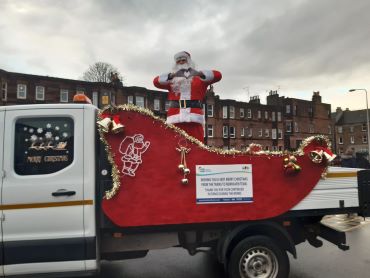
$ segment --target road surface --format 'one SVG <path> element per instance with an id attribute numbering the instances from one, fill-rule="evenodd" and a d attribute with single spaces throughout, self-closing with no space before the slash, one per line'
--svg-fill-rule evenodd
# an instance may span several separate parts
<path id="1" fill-rule="evenodd" d="M 357 227 L 350 227 L 347 233 L 347 242 L 350 246 L 350 250 L 346 251 L 342 251 L 332 244 L 325 241 L 323 247 L 317 249 L 311 246 L 307 243 L 303 243 L 297 246 L 298 260 L 289 255 L 291 265 L 290 278 L 359 278 L 370 277 L 370 225 L 363 223 Z M 120 278 L 225 278 L 226 276 L 223 270 L 223 266 L 217 263 L 212 256 L 206 253 L 199 253 L 194 256 L 188 255 L 187 251 L 179 248 L 170 248 L 172 249 L 162 250 L 150 251 L 145 258 L 128 260 L 116 262 L 103 262 L 102 266 L 101 277 Z M 338 225 L 343 225 L 343 220 L 341 224 L 339 218 Z M 332 218 L 330 221 L 335 222 Z"/>

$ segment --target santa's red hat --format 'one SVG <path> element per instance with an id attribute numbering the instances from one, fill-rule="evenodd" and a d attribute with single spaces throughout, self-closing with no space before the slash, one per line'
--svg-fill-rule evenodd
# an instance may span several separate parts
<path id="1" fill-rule="evenodd" d="M 190 53 L 189 53 L 185 51 L 183 51 L 176 53 L 174 56 L 174 60 L 177 61 L 182 58 L 186 58 L 187 60 L 191 59 L 191 57 Z"/>

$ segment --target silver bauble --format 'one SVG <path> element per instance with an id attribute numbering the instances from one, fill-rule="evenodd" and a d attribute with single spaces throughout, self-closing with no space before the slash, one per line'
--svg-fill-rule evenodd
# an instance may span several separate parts
<path id="1" fill-rule="evenodd" d="M 188 179 L 187 178 L 183 178 L 181 181 L 181 183 L 185 185 L 186 184 L 188 184 Z"/>

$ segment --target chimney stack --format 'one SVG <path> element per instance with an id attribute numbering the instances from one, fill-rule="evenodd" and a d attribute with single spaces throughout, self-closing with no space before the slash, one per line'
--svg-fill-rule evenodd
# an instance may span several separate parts
<path id="1" fill-rule="evenodd" d="M 336 124 L 342 116 L 343 114 L 343 109 L 342 111 L 341 107 L 338 107 L 336 108 L 335 119 Z"/>
<path id="2" fill-rule="evenodd" d="M 321 103 L 321 98 L 320 93 L 319 91 L 315 91 L 313 92 L 312 101 L 316 103 Z"/>
<path id="3" fill-rule="evenodd" d="M 249 103 L 261 104 L 260 103 L 260 99 L 258 95 L 256 96 L 251 96 L 250 99 Z"/>
<path id="4" fill-rule="evenodd" d="M 282 103 L 282 99 L 281 101 L 277 90 L 273 91 L 274 90 L 270 90 L 269 93 L 269 94 L 266 99 L 267 100 L 267 104 L 270 105 L 278 105 Z"/>

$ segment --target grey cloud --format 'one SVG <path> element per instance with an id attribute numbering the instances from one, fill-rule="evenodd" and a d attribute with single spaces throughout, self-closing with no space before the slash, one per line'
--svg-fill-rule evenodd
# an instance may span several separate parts
<path id="1" fill-rule="evenodd" d="M 250 88 L 250 95 L 257 93 L 263 95 L 267 90 L 279 87 L 286 92 L 297 90 L 308 92 L 314 89 L 332 90 L 360 82 L 366 84 L 370 75 L 369 48 L 370 33 L 368 29 L 370 18 L 366 15 L 370 9 L 370 2 L 366 0 L 349 1 L 345 0 L 281 0 L 215 1 L 199 0 L 180 1 L 140 0 L 74 1 L 52 0 L 29 1 L 19 0 L 2 0 L 0 4 L 0 37 L 7 37 L 7 41 L 0 41 L 0 68 L 70 78 L 79 78 L 89 65 L 97 61 L 106 61 L 117 67 L 126 78 L 128 84 L 153 88 L 152 77 L 168 70 L 172 67 L 174 53 L 183 50 L 189 51 L 200 69 L 211 68 L 220 70 L 223 74 L 223 80 L 215 85 L 215 90 L 223 97 L 241 99 L 247 99 L 246 85 Z"/>
<path id="2" fill-rule="evenodd" d="M 370 2 L 352 2 L 358 5 L 348 5 L 348 1 L 311 1 L 287 11 L 279 17 L 268 21 L 261 25 L 240 41 L 244 46 L 245 51 L 251 56 L 251 74 L 275 76 L 284 76 L 289 74 L 306 76 L 325 73 L 327 74 L 343 70 L 347 67 L 360 65 L 365 62 L 369 52 L 367 45 L 370 36 L 364 35 L 364 26 L 369 26 L 370 19 L 360 15 L 370 8 Z"/>

